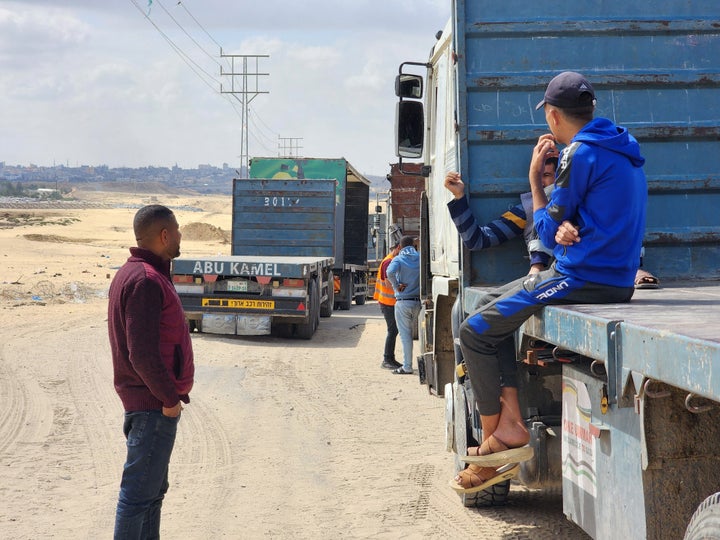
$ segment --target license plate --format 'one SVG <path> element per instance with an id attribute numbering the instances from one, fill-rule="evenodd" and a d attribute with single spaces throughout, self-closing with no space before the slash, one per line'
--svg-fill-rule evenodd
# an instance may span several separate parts
<path id="1" fill-rule="evenodd" d="M 228 291 L 239 292 L 247 292 L 248 288 L 248 281 L 229 281 L 226 283 Z"/>
<path id="2" fill-rule="evenodd" d="M 242 299 L 209 298 L 208 298 L 202 298 L 202 307 L 214 307 L 234 309 L 256 309 L 263 310 L 274 309 L 275 305 L 275 301 L 264 300 Z"/>

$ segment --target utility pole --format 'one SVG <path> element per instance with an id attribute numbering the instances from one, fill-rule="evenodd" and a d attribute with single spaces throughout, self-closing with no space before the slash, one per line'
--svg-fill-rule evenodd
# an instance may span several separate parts
<path id="1" fill-rule="evenodd" d="M 282 137 L 278 136 L 278 157 L 290 158 L 294 157 L 297 158 L 301 157 L 299 150 L 303 148 L 299 143 L 304 139 L 300 137 L 290 138 L 292 137 Z"/>
<path id="2" fill-rule="evenodd" d="M 266 94 L 270 92 L 260 90 L 260 77 L 269 76 L 269 73 L 260 72 L 259 67 L 260 59 L 269 57 L 269 55 L 225 55 L 220 49 L 220 58 L 230 58 L 230 72 L 223 72 L 222 64 L 220 75 L 230 77 L 230 90 L 224 89 L 221 83 L 221 94 L 230 94 L 238 100 L 242 106 L 241 157 L 240 173 L 242 177 L 249 178 L 249 147 L 248 143 L 249 133 L 248 127 L 249 111 L 249 103 L 260 94 Z M 237 78 L 241 79 L 236 84 Z"/>

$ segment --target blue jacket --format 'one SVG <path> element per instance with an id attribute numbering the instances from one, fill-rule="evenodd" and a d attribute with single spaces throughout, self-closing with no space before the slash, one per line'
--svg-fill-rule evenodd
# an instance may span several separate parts
<path id="1" fill-rule="evenodd" d="M 557 271 L 582 280 L 619 287 L 632 287 L 639 262 L 644 233 L 647 198 L 647 183 L 642 167 L 645 161 L 641 155 L 637 141 L 625 129 L 604 118 L 596 118 L 583 127 L 561 154 L 554 190 L 547 206 L 534 212 L 535 227 L 542 242 L 549 247 L 553 247 Z M 556 245 L 555 234 L 563 220 L 568 220 L 578 227 L 581 241 L 571 246 Z"/>
<path id="2" fill-rule="evenodd" d="M 420 289 L 419 286 L 419 268 L 420 262 L 419 255 L 414 247 L 409 246 L 402 249 L 397 256 L 392 259 L 387 269 L 387 276 L 395 292 L 395 296 L 396 300 L 407 298 L 419 298 Z M 398 291 L 399 284 L 405 284 L 406 288 L 402 291 Z"/>

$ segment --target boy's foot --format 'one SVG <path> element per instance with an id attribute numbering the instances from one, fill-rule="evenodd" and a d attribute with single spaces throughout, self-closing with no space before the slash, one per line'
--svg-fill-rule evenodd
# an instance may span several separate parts
<path id="1" fill-rule="evenodd" d="M 496 469 L 492 467 L 480 467 L 474 464 L 470 464 L 467 468 L 460 472 L 454 479 L 450 481 L 450 487 L 460 493 L 473 493 L 485 490 L 494 485 L 513 478 L 518 474 L 520 469 L 519 465 L 515 463 L 511 463 Z"/>
<path id="2" fill-rule="evenodd" d="M 534 451 L 532 447 L 525 445 L 518 447 L 510 447 L 494 435 L 490 435 L 479 447 L 468 447 L 466 456 L 461 456 L 460 459 L 467 463 L 473 463 L 485 467 L 495 467 L 509 463 L 516 463 L 532 459 L 534 455 Z"/>
<path id="3" fill-rule="evenodd" d="M 659 279 L 650 273 L 642 269 L 638 269 L 636 273 L 634 284 L 635 289 L 655 289 L 659 288 Z"/>

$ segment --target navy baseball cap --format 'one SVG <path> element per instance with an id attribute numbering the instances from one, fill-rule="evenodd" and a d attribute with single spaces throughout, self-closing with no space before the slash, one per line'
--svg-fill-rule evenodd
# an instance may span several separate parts
<path id="1" fill-rule="evenodd" d="M 596 101 L 593 87 L 587 79 L 577 72 L 567 71 L 558 75 L 551 80 L 546 89 L 543 100 L 537 104 L 536 110 L 542 108 L 546 103 L 557 107 L 561 109 L 590 109 L 595 106 Z"/>

